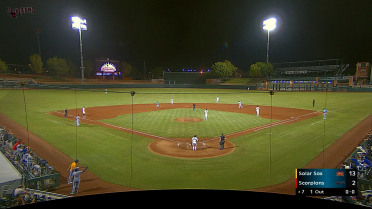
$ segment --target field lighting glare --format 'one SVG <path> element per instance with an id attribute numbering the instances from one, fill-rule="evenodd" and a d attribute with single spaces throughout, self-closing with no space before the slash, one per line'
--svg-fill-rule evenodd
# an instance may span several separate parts
<path id="1" fill-rule="evenodd" d="M 266 30 L 271 31 L 275 29 L 276 27 L 276 20 L 277 22 L 276 18 L 272 18 L 265 20 L 263 23 L 263 29 Z"/>
<path id="2" fill-rule="evenodd" d="M 267 52 L 266 61 L 268 64 L 269 60 L 269 32 L 275 29 L 276 27 L 276 22 L 277 22 L 276 18 L 270 18 L 264 21 L 263 22 L 263 28 L 265 31 L 266 29 L 268 33 L 267 48 Z"/>
<path id="3" fill-rule="evenodd" d="M 87 30 L 86 21 L 86 19 L 82 19 L 76 16 L 72 17 L 71 16 L 72 24 L 72 28 L 75 29 Z"/>
<path id="4" fill-rule="evenodd" d="M 81 30 L 87 30 L 86 21 L 86 19 L 81 19 L 80 17 L 74 16 L 72 17 L 71 18 L 72 24 L 72 28 L 74 29 L 78 29 L 79 31 L 80 48 L 81 64 L 81 72 L 82 76 L 81 80 L 83 84 L 84 82 L 84 71 L 83 60 L 82 45 L 82 41 Z"/>

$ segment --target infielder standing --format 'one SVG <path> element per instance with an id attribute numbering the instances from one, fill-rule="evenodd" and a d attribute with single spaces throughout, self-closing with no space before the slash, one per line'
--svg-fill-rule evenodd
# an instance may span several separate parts
<path id="1" fill-rule="evenodd" d="M 258 105 L 256 108 L 256 116 L 260 116 L 260 107 Z"/>
<path id="2" fill-rule="evenodd" d="M 204 114 L 204 120 L 207 120 L 208 116 L 208 111 L 209 110 L 205 109 Z"/>
<path id="3" fill-rule="evenodd" d="M 239 101 L 238 102 L 239 107 L 237 108 L 243 108 L 242 103 L 243 102 Z"/>
<path id="4" fill-rule="evenodd" d="M 323 119 L 326 119 L 327 113 L 327 109 L 325 108 L 323 108 Z"/>
<path id="5" fill-rule="evenodd" d="M 79 126 L 80 124 L 79 125 L 80 117 L 78 114 L 75 119 L 76 121 L 76 126 Z"/>
<path id="6" fill-rule="evenodd" d="M 68 118 L 68 110 L 69 109 L 65 108 L 64 113 L 64 117 L 67 118 Z"/>
<path id="7" fill-rule="evenodd" d="M 191 142 L 193 151 L 196 151 L 197 149 L 197 144 L 198 140 L 197 135 L 194 135 L 194 137 L 192 137 Z"/>
<path id="8" fill-rule="evenodd" d="M 84 119 L 86 117 L 85 112 L 85 106 L 82 107 L 82 113 Z"/>

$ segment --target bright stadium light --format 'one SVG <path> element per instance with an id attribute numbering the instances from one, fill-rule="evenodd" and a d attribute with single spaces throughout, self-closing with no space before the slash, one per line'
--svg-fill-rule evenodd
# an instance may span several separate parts
<path id="1" fill-rule="evenodd" d="M 87 30 L 86 21 L 86 19 L 81 19 L 80 17 L 74 16 L 72 17 L 71 18 L 72 24 L 72 28 L 74 29 L 78 29 L 79 31 L 80 46 L 81 64 L 81 70 L 82 76 L 81 80 L 83 84 L 84 82 L 84 71 L 83 60 L 82 45 L 82 41 L 81 30 Z"/>
<path id="2" fill-rule="evenodd" d="M 275 29 L 276 27 L 276 22 L 277 22 L 276 18 L 270 18 L 264 21 L 263 22 L 263 29 L 266 30 L 267 30 L 268 34 L 267 48 L 267 52 L 266 61 L 268 64 L 269 60 L 269 32 Z"/>
<path id="3" fill-rule="evenodd" d="M 275 29 L 276 27 L 276 20 L 277 22 L 276 18 L 272 18 L 265 20 L 263 23 L 263 29 L 266 30 L 270 31 Z"/>

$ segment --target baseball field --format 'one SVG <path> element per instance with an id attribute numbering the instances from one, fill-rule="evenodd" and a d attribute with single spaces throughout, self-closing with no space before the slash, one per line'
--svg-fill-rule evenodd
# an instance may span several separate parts
<path id="1" fill-rule="evenodd" d="M 244 190 L 258 188 L 280 183 L 289 179 L 294 173 L 296 168 L 301 168 L 353 127 L 372 113 L 371 103 L 372 93 L 310 92 L 275 92 L 274 96 L 265 91 L 259 91 L 216 89 L 161 89 L 140 88 L 136 89 L 109 89 L 107 93 L 102 89 L 82 90 L 70 89 L 36 90 L 0 90 L 0 112 L 26 128 L 71 158 L 78 159 L 81 165 L 88 166 L 90 171 L 106 182 L 139 189 L 223 189 Z M 192 151 L 190 141 L 195 134 L 199 139 L 197 151 Z M 219 150 L 219 136 L 223 133 L 226 137 L 225 149 Z M 323 107 L 328 110 L 327 119 L 323 119 Z M 75 117 L 80 114 L 80 126 L 76 126 Z M 86 118 L 82 116 L 81 109 L 84 105 L 86 109 Z M 204 119 L 204 109 L 208 109 L 208 120 Z M 260 106 L 260 116 L 256 115 L 256 106 Z M 64 109 L 68 107 L 68 118 L 64 117 Z M 242 102 L 244 108 L 238 108 L 238 101 Z M 155 107 L 158 100 L 160 107 Z M 197 107 L 193 111 L 193 103 Z M 131 91 L 136 92 L 132 97 Z M 27 139 L 23 139 L 27 145 Z M 174 104 L 170 103 L 173 98 Z"/>

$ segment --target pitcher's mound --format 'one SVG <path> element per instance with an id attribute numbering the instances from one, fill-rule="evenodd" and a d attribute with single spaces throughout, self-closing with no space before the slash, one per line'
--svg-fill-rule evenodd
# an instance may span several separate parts
<path id="1" fill-rule="evenodd" d="M 197 145 L 197 150 L 193 152 L 189 137 L 184 139 L 178 139 L 177 141 L 161 140 L 156 140 L 149 144 L 148 147 L 152 152 L 162 155 L 170 157 L 183 158 L 209 158 L 216 157 L 229 154 L 235 150 L 235 146 L 232 142 L 228 141 L 225 142 L 225 149 L 221 150 L 219 148 L 219 140 L 202 141 L 202 139 L 198 139 L 200 140 Z"/>
<path id="2" fill-rule="evenodd" d="M 200 118 L 194 118 L 186 117 L 184 118 L 178 118 L 174 119 L 175 121 L 180 122 L 199 122 L 203 120 Z"/>

